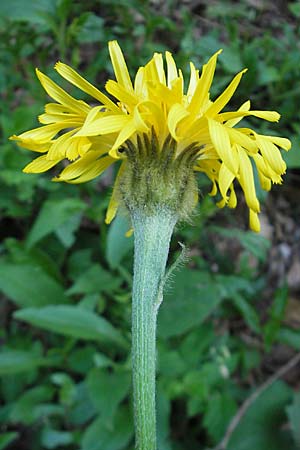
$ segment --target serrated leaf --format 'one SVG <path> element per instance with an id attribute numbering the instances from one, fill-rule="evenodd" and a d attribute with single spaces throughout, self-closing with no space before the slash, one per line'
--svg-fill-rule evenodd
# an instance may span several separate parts
<path id="1" fill-rule="evenodd" d="M 16 319 L 22 320 L 33 325 L 44 329 L 50 331 L 79 339 L 83 339 L 100 341 L 113 343 L 123 347 L 126 346 L 126 342 L 118 330 L 113 327 L 106 319 L 90 311 L 75 306 L 67 305 L 60 305 L 56 306 L 49 306 L 42 308 L 28 308 L 17 311 L 14 315 Z"/>

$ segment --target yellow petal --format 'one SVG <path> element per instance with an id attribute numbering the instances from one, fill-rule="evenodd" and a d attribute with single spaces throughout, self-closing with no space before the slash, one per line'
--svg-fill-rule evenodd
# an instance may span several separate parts
<path id="1" fill-rule="evenodd" d="M 109 166 L 115 162 L 115 161 L 112 157 L 106 156 L 97 161 L 93 161 L 89 164 L 87 164 L 85 169 L 86 169 L 80 176 L 74 179 L 66 181 L 69 183 L 73 184 L 77 184 L 89 181 L 97 177 L 106 170 Z"/>
<path id="2" fill-rule="evenodd" d="M 156 68 L 157 73 L 159 82 L 166 86 L 166 80 L 164 68 L 163 63 L 163 58 L 161 53 L 154 53 L 153 58 L 154 63 Z"/>
<path id="3" fill-rule="evenodd" d="M 47 159 L 47 155 L 43 155 L 35 159 L 30 163 L 23 169 L 23 172 L 28 173 L 41 173 L 47 171 L 61 161 L 61 157 L 60 159 L 52 160 L 52 161 Z"/>
<path id="4" fill-rule="evenodd" d="M 70 139 L 76 131 L 77 130 L 72 130 L 69 132 L 65 133 L 57 138 L 58 139 L 54 140 L 48 152 L 47 157 L 48 160 L 62 159 L 66 157 L 66 152 L 69 146 L 71 141 Z"/>
<path id="5" fill-rule="evenodd" d="M 198 114 L 205 101 L 209 94 L 209 90 L 211 86 L 213 79 L 216 65 L 217 57 L 223 50 L 220 50 L 214 54 L 207 63 L 203 67 L 201 76 L 197 83 L 195 91 L 188 108 L 192 114 Z"/>
<path id="6" fill-rule="evenodd" d="M 108 207 L 106 214 L 105 221 L 106 224 L 110 224 L 114 218 L 117 212 L 119 204 L 119 185 L 120 179 L 126 167 L 126 163 L 127 162 L 123 161 L 120 167 L 117 175 L 115 181 L 113 190 Z"/>
<path id="7" fill-rule="evenodd" d="M 237 74 L 228 86 L 224 91 L 212 104 L 207 110 L 205 114 L 209 117 L 213 117 L 220 112 L 223 108 L 229 101 L 233 95 L 239 84 L 243 74 L 247 71 L 247 69 L 243 69 L 239 74 Z"/>
<path id="8" fill-rule="evenodd" d="M 187 92 L 187 96 L 189 101 L 190 101 L 190 97 L 193 96 L 194 93 L 199 79 L 199 70 L 197 70 L 192 62 L 190 62 L 190 77 L 189 84 Z"/>
<path id="9" fill-rule="evenodd" d="M 90 123 L 85 123 L 80 131 L 75 136 L 93 136 L 112 133 L 121 131 L 128 123 L 130 121 L 130 117 L 127 115 L 123 115 L 114 115 L 102 117 L 93 121 L 90 121 Z"/>
<path id="10" fill-rule="evenodd" d="M 130 92 L 133 92 L 133 88 L 125 60 L 122 52 L 117 41 L 115 40 L 109 42 L 109 51 L 115 75 L 117 80 L 124 88 Z"/>
<path id="11" fill-rule="evenodd" d="M 43 153 L 48 151 L 51 144 L 51 142 L 44 142 L 46 143 L 41 142 L 37 142 L 33 140 L 29 139 L 20 139 L 18 136 L 14 135 L 8 139 L 17 141 L 17 145 L 23 148 L 34 151 L 39 153 Z"/>
<path id="12" fill-rule="evenodd" d="M 248 116 L 253 116 L 272 122 L 278 122 L 280 118 L 280 114 L 275 111 L 258 111 L 254 110 L 250 111 L 246 111 L 238 110 L 239 111 L 232 112 L 228 112 L 218 115 L 217 119 L 221 121 L 221 122 L 228 121 L 233 120 L 231 119 L 242 118 Z"/>
<path id="13" fill-rule="evenodd" d="M 77 114 L 63 113 L 55 114 L 51 114 L 45 113 L 38 116 L 38 118 L 39 122 L 43 124 L 49 124 L 54 123 L 61 122 L 65 120 L 70 121 L 77 122 L 82 124 L 83 123 L 83 119 L 80 120 L 80 116 Z"/>
<path id="14" fill-rule="evenodd" d="M 263 135 L 264 140 L 270 141 L 279 147 L 282 148 L 287 151 L 290 150 L 291 146 L 291 143 L 289 139 L 275 136 L 271 136 Z"/>
<path id="15" fill-rule="evenodd" d="M 119 134 L 113 146 L 109 152 L 109 155 L 114 158 L 119 158 L 117 151 L 120 146 L 136 132 L 136 128 L 135 124 L 133 120 L 130 120 L 122 129 Z"/>
<path id="16" fill-rule="evenodd" d="M 147 93 L 147 90 L 145 80 L 145 71 L 144 67 L 140 67 L 137 72 L 135 77 L 134 88 L 135 93 L 140 97 L 144 97 Z"/>
<path id="17" fill-rule="evenodd" d="M 167 64 L 167 84 L 169 88 L 172 88 L 172 82 L 178 78 L 178 71 L 176 65 L 176 64 L 171 53 L 167 51 L 166 51 L 165 55 Z"/>
<path id="18" fill-rule="evenodd" d="M 101 156 L 101 153 L 96 151 L 91 151 L 86 154 L 74 162 L 67 165 L 57 177 L 52 180 L 55 181 L 68 181 L 76 178 L 80 176 L 87 171 L 91 164 L 95 163 L 97 159 Z"/>
<path id="19" fill-rule="evenodd" d="M 62 122 L 60 123 L 50 124 L 33 129 L 23 133 L 16 137 L 21 141 L 25 141 L 28 139 L 34 141 L 38 143 L 44 143 L 49 141 L 60 131 L 64 128 L 66 128 L 69 126 L 74 126 L 74 122 L 71 125 L 67 122 Z"/>
<path id="20" fill-rule="evenodd" d="M 242 117 L 232 118 L 231 120 L 227 120 L 225 124 L 229 127 L 233 127 L 242 120 L 243 116 Z M 249 111 L 250 109 L 251 104 L 250 100 L 248 100 L 242 104 L 238 110 L 238 112 L 245 111 Z M 218 121 L 221 115 L 222 117 L 222 114 L 221 113 L 218 117 Z M 221 119 L 221 121 L 225 121 L 223 120 Z"/>
<path id="21" fill-rule="evenodd" d="M 222 196 L 226 201 L 227 199 L 227 192 L 233 181 L 235 177 L 232 172 L 228 169 L 224 162 L 221 166 L 218 178 L 219 188 Z"/>
<path id="22" fill-rule="evenodd" d="M 169 112 L 167 121 L 168 125 L 168 130 L 169 128 L 170 133 L 175 140 L 178 140 L 178 135 L 177 137 L 176 130 L 177 126 L 181 120 L 190 115 L 190 114 L 181 104 L 177 103 L 171 107 L 171 108 Z"/>
<path id="23" fill-rule="evenodd" d="M 211 119 L 208 120 L 210 136 L 213 144 L 220 158 L 225 164 L 230 171 L 236 176 L 238 170 L 239 164 L 239 159 L 236 154 L 235 148 L 231 146 L 228 132 L 226 127 L 215 121 Z"/>
<path id="24" fill-rule="evenodd" d="M 149 131 L 149 127 L 146 124 L 144 120 L 142 115 L 139 110 L 139 105 L 138 105 L 134 108 L 133 113 L 133 120 L 135 127 L 136 130 L 142 132 L 147 132 Z"/>
<path id="25" fill-rule="evenodd" d="M 94 86 L 86 80 L 73 69 L 69 66 L 61 62 L 56 62 L 55 68 L 60 75 L 74 85 L 91 96 L 95 98 L 112 111 L 118 111 L 118 107 L 104 94 L 100 91 Z"/>
<path id="26" fill-rule="evenodd" d="M 249 225 L 252 231 L 259 233 L 260 231 L 260 224 L 258 216 L 258 214 L 254 211 L 250 209 L 249 212 Z"/>
<path id="27" fill-rule="evenodd" d="M 254 181 L 253 171 L 251 162 L 247 154 L 244 149 L 237 145 L 238 155 L 240 160 L 239 171 L 239 181 L 244 192 L 246 202 L 249 208 L 250 208 L 255 212 L 259 212 L 260 208 L 258 200 L 256 196 L 255 186 Z"/>
<path id="28" fill-rule="evenodd" d="M 89 106 L 85 103 L 81 101 L 76 100 L 55 83 L 52 80 L 37 69 L 36 70 L 37 75 L 43 87 L 50 97 L 56 101 L 62 104 L 67 106 L 71 110 L 77 113 L 85 115 L 89 110 Z"/>
<path id="29" fill-rule="evenodd" d="M 228 202 L 227 204 L 229 208 L 236 208 L 237 204 L 237 199 L 233 185 L 232 185 L 230 189 L 231 189 L 231 190 Z"/>
<path id="30" fill-rule="evenodd" d="M 230 137 L 231 142 L 239 145 L 246 149 L 248 151 L 252 153 L 256 153 L 258 152 L 258 148 L 257 144 L 255 140 L 250 138 L 249 136 L 239 131 L 239 129 L 228 128 L 226 123 L 226 129 Z"/>
<path id="31" fill-rule="evenodd" d="M 268 140 L 265 140 L 263 136 L 262 135 L 258 136 L 257 134 L 256 139 L 257 143 L 260 149 L 262 155 L 272 169 L 279 175 L 285 173 L 286 169 L 286 165 L 282 158 L 281 154 L 279 150 L 273 143 Z"/>
<path id="32" fill-rule="evenodd" d="M 110 80 L 106 83 L 105 88 L 107 92 L 108 92 L 117 99 L 121 101 L 123 103 L 131 107 L 135 106 L 138 102 L 138 99 L 136 95 L 130 91 L 126 90 L 122 85 L 113 80 Z"/>
<path id="33" fill-rule="evenodd" d="M 68 144 L 68 148 L 66 150 L 66 158 L 72 161 L 73 161 L 79 156 L 83 157 L 81 156 L 85 155 L 90 148 L 92 144 L 88 138 L 83 137 L 79 137 L 79 138 L 70 139 Z"/>

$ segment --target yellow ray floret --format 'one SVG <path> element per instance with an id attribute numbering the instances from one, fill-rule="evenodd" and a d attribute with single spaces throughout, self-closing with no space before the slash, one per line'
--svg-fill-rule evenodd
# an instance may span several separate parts
<path id="1" fill-rule="evenodd" d="M 81 183 L 96 178 L 111 165 L 121 159 L 122 163 L 119 170 L 106 218 L 108 224 L 115 215 L 119 205 L 118 189 L 120 178 L 127 170 L 126 156 L 121 148 L 129 140 L 135 147 L 141 138 L 156 136 L 158 149 L 162 148 L 163 143 L 173 140 L 176 158 L 185 152 L 196 154 L 194 170 L 205 174 L 212 182 L 211 196 L 220 195 L 218 206 L 236 207 L 237 201 L 235 187 L 237 182 L 244 193 L 246 203 L 249 208 L 249 222 L 252 229 L 258 232 L 260 227 L 258 216 L 260 205 L 256 194 L 254 171 L 258 173 L 258 179 L 263 189 L 270 190 L 272 183 L 281 183 L 286 167 L 279 149 L 289 150 L 291 146 L 289 139 L 270 135 L 262 135 L 249 128 L 237 127 L 244 117 L 253 117 L 271 122 L 277 122 L 281 116 L 275 111 L 251 110 L 250 100 L 245 101 L 238 110 L 223 112 L 224 108 L 232 98 L 246 69 L 236 75 L 221 94 L 215 99 L 211 98 L 210 91 L 220 50 L 213 55 L 200 71 L 191 62 L 188 87 L 185 92 L 182 72 L 178 69 L 171 53 L 167 51 L 164 55 L 156 52 L 148 63 L 138 69 L 133 84 L 122 52 L 116 40 L 109 43 L 109 51 L 116 79 L 106 81 L 105 88 L 108 96 L 86 80 L 72 68 L 59 61 L 55 66 L 56 71 L 66 80 L 92 98 L 92 102 L 79 100 L 72 96 L 37 69 L 36 73 L 44 89 L 54 102 L 45 105 L 45 112 L 39 116 L 41 126 L 10 138 L 22 147 L 43 154 L 26 166 L 24 172 L 37 173 L 51 169 L 62 161 L 70 161 L 53 180 L 71 183 Z"/>

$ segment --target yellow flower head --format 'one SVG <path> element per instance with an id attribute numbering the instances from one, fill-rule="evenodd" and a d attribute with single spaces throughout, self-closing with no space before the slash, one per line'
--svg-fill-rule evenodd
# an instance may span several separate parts
<path id="1" fill-rule="evenodd" d="M 115 40 L 108 44 L 116 79 L 107 81 L 105 88 L 114 101 L 97 89 L 70 67 L 60 62 L 55 65 L 55 70 L 65 79 L 92 97 L 98 105 L 92 106 L 71 96 L 37 69 L 37 75 L 43 87 L 54 102 L 45 105 L 45 113 L 38 117 L 43 126 L 12 137 L 21 146 L 42 154 L 23 169 L 27 173 L 38 173 L 46 171 L 65 159 L 71 161 L 54 180 L 72 183 L 81 183 L 97 177 L 107 168 L 118 160 L 122 162 L 116 181 L 106 219 L 108 223 L 114 218 L 119 202 L 117 193 L 119 181 L 127 166 L 128 152 L 124 152 L 125 147 L 131 144 L 133 150 L 141 145 L 141 140 L 150 141 L 155 136 L 158 152 L 171 142 L 175 159 L 190 152 L 193 156 L 193 170 L 205 173 L 212 182 L 211 195 L 221 194 L 218 206 L 235 207 L 237 202 L 233 181 L 238 181 L 243 191 L 250 213 L 250 227 L 255 231 L 259 231 L 258 215 L 260 208 L 255 189 L 253 167 L 256 166 L 260 183 L 263 189 L 270 190 L 272 183 L 281 183 L 286 166 L 278 149 L 290 150 L 290 140 L 280 137 L 261 135 L 249 128 L 238 128 L 238 124 L 244 117 L 253 116 L 272 122 L 277 122 L 281 116 L 275 111 L 250 110 L 250 101 L 244 102 L 236 112 L 222 112 L 234 93 L 245 71 L 238 73 L 223 92 L 214 101 L 210 97 L 210 89 L 213 79 L 218 55 L 221 51 L 216 52 L 203 67 L 201 73 L 190 62 L 190 78 L 186 92 L 182 72 L 178 70 L 171 53 L 166 52 L 165 57 L 157 52 L 146 65 L 138 69 L 133 83 L 130 77 L 121 49 Z"/>

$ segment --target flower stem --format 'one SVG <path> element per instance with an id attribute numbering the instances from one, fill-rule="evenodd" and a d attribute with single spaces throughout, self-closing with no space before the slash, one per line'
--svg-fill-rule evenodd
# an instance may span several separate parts
<path id="1" fill-rule="evenodd" d="M 171 236 L 177 219 L 176 215 L 165 209 L 161 209 L 154 214 L 149 215 L 141 210 L 134 210 L 131 215 L 134 232 L 135 251 L 134 256 L 134 273 L 132 307 L 132 351 L 134 407 L 136 442 L 136 450 L 156 450 L 156 420 L 155 397 L 155 370 L 156 348 L 156 320 L 158 307 L 161 302 L 161 285 L 165 272 Z"/>

